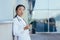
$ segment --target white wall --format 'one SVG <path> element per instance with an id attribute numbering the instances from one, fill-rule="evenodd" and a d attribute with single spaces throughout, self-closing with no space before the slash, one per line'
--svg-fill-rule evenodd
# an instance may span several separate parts
<path id="1" fill-rule="evenodd" d="M 13 18 L 13 9 L 15 1 L 16 0 L 0 0 L 0 21 L 12 20 Z"/>
<path id="2" fill-rule="evenodd" d="M 12 23 L 0 23 L 0 40 L 12 40 Z"/>
<path id="3" fill-rule="evenodd" d="M 17 0 L 0 0 L 0 40 L 12 40 L 12 24 L 11 20 L 13 19 L 13 11 L 16 1 Z"/>

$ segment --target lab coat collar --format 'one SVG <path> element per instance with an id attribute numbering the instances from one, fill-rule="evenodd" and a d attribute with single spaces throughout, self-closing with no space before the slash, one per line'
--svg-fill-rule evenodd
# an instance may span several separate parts
<path id="1" fill-rule="evenodd" d="M 21 17 L 17 15 L 17 18 L 19 22 L 23 19 Z"/>
<path id="2" fill-rule="evenodd" d="M 21 17 L 17 15 L 18 19 L 23 19 Z"/>

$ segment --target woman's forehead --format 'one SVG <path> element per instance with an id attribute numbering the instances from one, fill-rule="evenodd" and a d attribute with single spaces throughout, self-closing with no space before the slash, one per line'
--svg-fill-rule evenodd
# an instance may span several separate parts
<path id="1" fill-rule="evenodd" d="M 24 9 L 22 10 L 26 9 L 22 6 L 17 9 Z"/>

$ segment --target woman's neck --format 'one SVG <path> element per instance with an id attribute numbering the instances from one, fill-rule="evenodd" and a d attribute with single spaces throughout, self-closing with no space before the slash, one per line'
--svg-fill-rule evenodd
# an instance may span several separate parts
<path id="1" fill-rule="evenodd" d="M 23 16 L 19 15 L 17 16 L 21 17 Z"/>

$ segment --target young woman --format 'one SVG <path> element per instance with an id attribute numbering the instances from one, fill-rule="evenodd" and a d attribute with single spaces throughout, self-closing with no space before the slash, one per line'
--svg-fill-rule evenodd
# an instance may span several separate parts
<path id="1" fill-rule="evenodd" d="M 16 8 L 16 15 L 14 19 L 13 20 L 13 32 L 14 36 L 18 36 L 18 40 L 31 40 L 30 38 L 29 31 L 29 27 L 30 29 L 29 25 L 26 25 L 25 21 L 21 18 L 25 9 L 25 6 L 23 5 L 18 5 Z"/>

